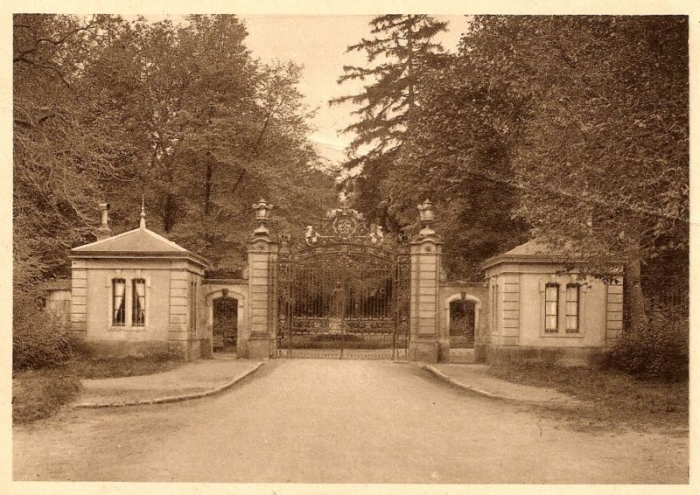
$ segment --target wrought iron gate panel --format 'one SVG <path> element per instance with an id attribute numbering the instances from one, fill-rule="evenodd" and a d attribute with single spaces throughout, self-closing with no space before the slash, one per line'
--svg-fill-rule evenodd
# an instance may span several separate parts
<path id="1" fill-rule="evenodd" d="M 305 245 L 294 250 L 284 242 L 277 261 L 277 287 L 278 302 L 277 347 L 279 356 L 294 357 L 320 357 L 405 358 L 408 349 L 409 323 L 410 264 L 407 249 L 400 247 L 384 248 L 381 230 L 365 228 L 357 212 L 345 208 L 330 211 L 328 216 L 335 235 L 325 236 L 308 227 Z"/>

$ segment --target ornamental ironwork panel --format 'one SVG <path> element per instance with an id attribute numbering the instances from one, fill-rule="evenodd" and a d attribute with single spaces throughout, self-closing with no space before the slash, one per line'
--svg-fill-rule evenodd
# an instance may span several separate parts
<path id="1" fill-rule="evenodd" d="M 394 241 L 386 242 L 381 227 L 367 226 L 362 215 L 354 210 L 343 207 L 328 211 L 324 224 L 319 228 L 307 227 L 303 243 L 293 243 L 290 238 L 283 240 L 277 262 L 277 297 L 278 301 L 277 348 L 279 356 L 294 357 L 311 357 L 406 358 L 409 337 L 410 261 L 407 248 Z"/>

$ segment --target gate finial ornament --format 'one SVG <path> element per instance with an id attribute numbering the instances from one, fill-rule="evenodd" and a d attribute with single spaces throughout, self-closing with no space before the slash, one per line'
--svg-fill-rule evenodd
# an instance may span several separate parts
<path id="1" fill-rule="evenodd" d="M 254 231 L 254 236 L 265 236 L 269 234 L 269 230 L 265 225 L 269 218 L 270 210 L 272 209 L 272 205 L 267 203 L 264 199 L 261 198 L 258 203 L 252 204 L 252 209 L 254 209 L 256 213 L 256 220 L 259 225 Z"/>
<path id="2" fill-rule="evenodd" d="M 420 236 L 425 237 L 435 235 L 436 232 L 433 230 L 431 226 L 434 221 L 435 217 L 435 208 L 433 203 L 427 198 L 423 203 L 417 206 L 419 211 L 421 224 L 423 227 L 419 234 Z"/>

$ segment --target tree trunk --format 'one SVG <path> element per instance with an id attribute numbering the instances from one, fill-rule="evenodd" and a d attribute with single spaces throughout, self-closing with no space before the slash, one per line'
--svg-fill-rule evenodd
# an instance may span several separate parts
<path id="1" fill-rule="evenodd" d="M 165 232 L 168 233 L 174 228 L 176 220 L 176 198 L 172 191 L 172 186 L 174 178 L 173 175 L 173 168 L 171 163 L 168 163 L 166 175 L 167 187 L 164 204 L 163 219 L 163 227 Z"/>
<path id="2" fill-rule="evenodd" d="M 409 14 L 409 21 L 407 29 L 407 58 L 408 80 L 408 113 L 409 121 L 413 120 L 415 107 L 415 95 L 414 64 L 414 59 L 413 36 L 411 17 Z"/>
<path id="3" fill-rule="evenodd" d="M 207 157 L 206 163 L 205 180 L 204 208 L 204 214 L 207 219 L 210 215 L 211 193 L 212 189 L 213 171 L 212 157 Z"/>
<path id="4" fill-rule="evenodd" d="M 625 265 L 625 282 L 626 292 L 628 299 L 629 319 L 630 331 L 637 331 L 644 327 L 648 321 L 646 316 L 644 295 L 642 290 L 641 279 L 641 258 L 635 257 Z"/>
<path id="5" fill-rule="evenodd" d="M 174 228 L 175 222 L 175 204 L 176 206 L 174 195 L 171 193 L 166 193 L 164 204 L 163 225 L 164 230 L 167 234 Z"/>

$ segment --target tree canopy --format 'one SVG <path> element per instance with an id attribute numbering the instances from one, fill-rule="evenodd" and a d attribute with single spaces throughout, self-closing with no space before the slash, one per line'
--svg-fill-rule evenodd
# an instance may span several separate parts
<path id="1" fill-rule="evenodd" d="M 438 205 L 438 226 L 445 234 L 445 254 L 453 277 L 479 279 L 481 261 L 533 237 L 586 262 L 591 272 L 603 276 L 613 262 L 625 265 L 632 315 L 644 315 L 644 290 L 680 282 L 687 285 L 689 237 L 688 19 L 674 16 L 474 16 L 456 54 L 445 54 L 433 38 L 447 26 L 426 15 L 383 15 L 372 19 L 369 38 L 347 48 L 367 55 L 367 66 L 347 68 L 338 81 L 365 80 L 363 91 L 334 100 L 357 103 L 356 120 L 345 129 L 355 134 L 345 166 L 355 174 L 345 186 L 355 205 L 374 221 L 409 234 L 416 225 L 415 205 L 428 197 Z M 91 240 L 99 201 L 111 202 L 114 231 L 136 227 L 141 197 L 145 197 L 149 227 L 210 258 L 222 274 L 242 269 L 248 232 L 254 227 L 250 205 L 262 196 L 276 204 L 275 227 L 281 232 L 316 220 L 335 199 L 335 185 L 307 140 L 310 116 L 296 87 L 303 69 L 292 63 L 263 64 L 246 48 L 246 26 L 234 16 L 189 16 L 183 24 L 128 22 L 119 17 L 16 14 L 13 33 L 14 237 L 15 289 L 26 290 L 38 279 L 67 272 L 66 249 Z"/>
<path id="2" fill-rule="evenodd" d="M 609 272 L 611 263 L 625 265 L 632 315 L 644 314 L 641 280 L 646 276 L 648 287 L 677 278 L 687 284 L 689 219 L 688 26 L 685 16 L 474 16 L 457 53 L 437 56 L 415 78 L 421 98 L 412 116 L 413 124 L 402 131 L 400 148 L 382 164 L 382 173 L 367 169 L 401 227 L 415 227 L 415 205 L 428 196 L 436 203 L 446 237 L 445 249 L 453 276 L 479 277 L 478 266 L 486 257 L 505 251 L 530 236 L 587 263 L 588 270 L 599 276 Z"/>
<path id="3" fill-rule="evenodd" d="M 659 257 L 680 256 L 687 260 L 689 216 L 688 54 L 688 26 L 686 17 L 559 16 L 555 17 L 476 17 L 472 30 L 463 40 L 461 56 L 469 59 L 471 78 L 484 80 L 496 88 L 507 82 L 504 93 L 511 101 L 527 103 L 520 113 L 522 122 L 512 156 L 513 185 L 518 188 L 520 199 L 516 214 L 532 226 L 532 236 L 587 262 L 593 272 L 603 273 L 611 262 L 625 264 L 631 315 L 638 327 L 643 321 L 642 271 L 653 266 Z M 672 276 L 686 281 L 687 273 L 679 272 Z"/>
<path id="4" fill-rule="evenodd" d="M 67 272 L 65 249 L 89 241 L 97 221 L 97 203 L 107 200 L 112 206 L 112 229 L 117 232 L 136 227 L 141 196 L 145 198 L 149 227 L 211 260 L 217 273 L 234 273 L 243 267 L 247 237 L 254 225 L 251 204 L 263 196 L 277 205 L 275 219 L 280 229 L 298 228 L 320 216 L 335 200 L 334 178 L 320 170 L 319 158 L 307 140 L 310 116 L 296 87 L 303 69 L 292 63 L 265 64 L 254 58 L 245 45 L 246 28 L 234 15 L 189 16 L 184 23 L 125 21 L 117 16 L 82 17 L 23 14 L 14 16 L 15 269 L 17 289 L 30 288 L 37 279 Z"/>
<path id="5" fill-rule="evenodd" d="M 390 224 L 392 219 L 387 217 L 387 209 L 381 207 L 387 192 L 380 187 L 398 155 L 404 140 L 404 134 L 412 125 L 412 120 L 420 101 L 420 76 L 443 49 L 441 45 L 433 41 L 435 35 L 446 29 L 446 24 L 426 15 L 383 15 L 372 18 L 370 25 L 371 39 L 363 39 L 358 43 L 348 47 L 347 52 L 365 52 L 368 66 L 344 66 L 344 74 L 338 79 L 338 83 L 356 80 L 367 81 L 360 93 L 333 99 L 331 105 L 349 101 L 360 106 L 352 114 L 360 118 L 346 127 L 344 131 L 355 135 L 347 151 L 348 159 L 344 165 L 352 173 L 346 185 L 346 192 L 351 194 L 354 189 L 355 205 L 373 216 L 379 215 L 382 224 Z"/>

